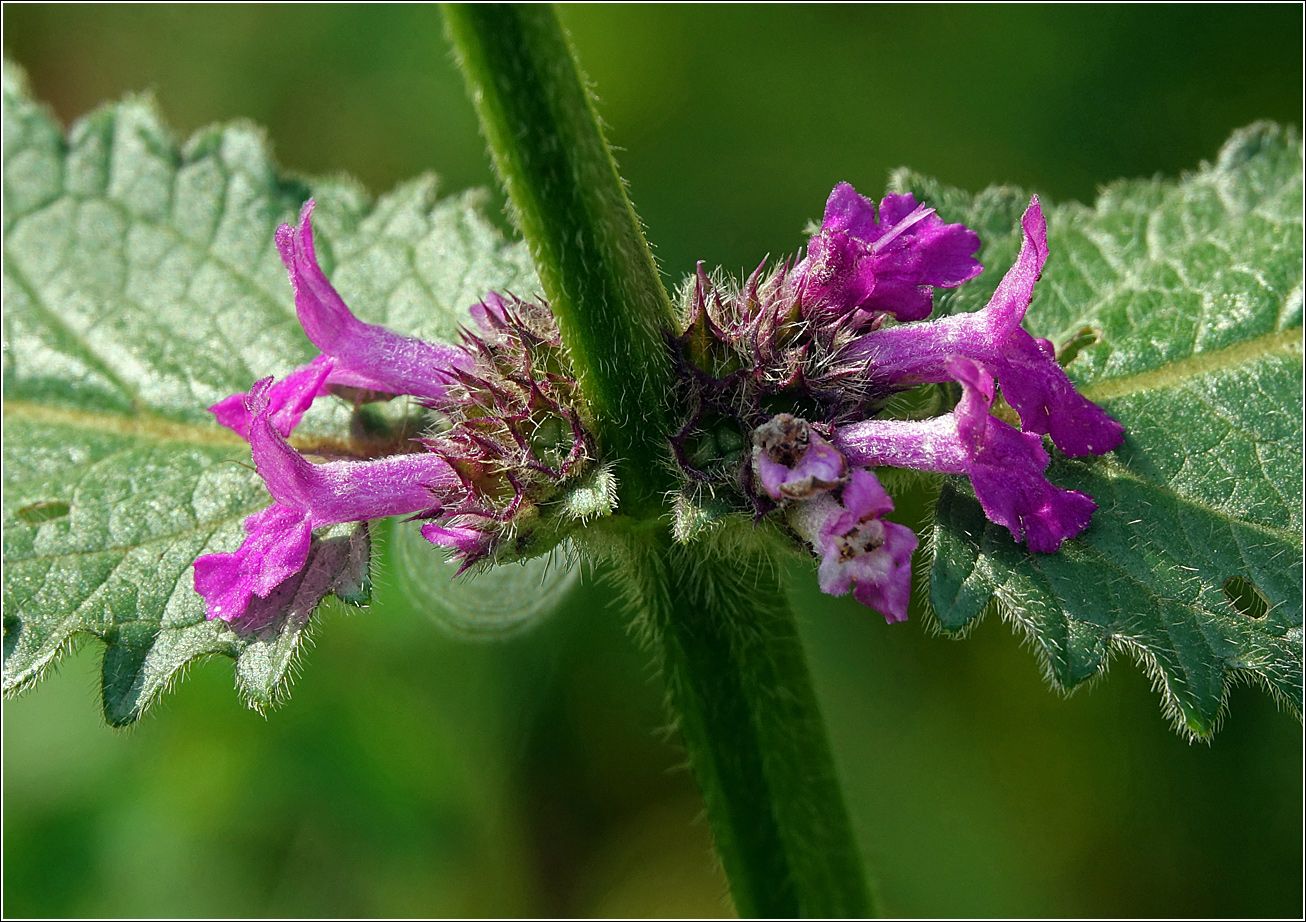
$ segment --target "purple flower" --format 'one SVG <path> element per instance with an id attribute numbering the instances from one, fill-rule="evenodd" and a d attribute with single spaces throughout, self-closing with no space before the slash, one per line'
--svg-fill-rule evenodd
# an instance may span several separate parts
<path id="1" fill-rule="evenodd" d="M 273 387 L 271 377 L 255 384 L 246 400 L 249 439 L 256 467 L 272 495 L 275 504 L 245 520 L 247 538 L 236 552 L 205 555 L 195 562 L 195 589 L 205 598 L 209 619 L 239 620 L 245 614 L 253 597 L 265 598 L 280 584 L 307 564 L 312 530 L 325 526 L 439 509 L 441 496 L 458 487 L 459 481 L 445 459 L 427 452 L 397 455 L 370 461 L 340 461 L 314 465 L 292 448 L 275 425 L 269 394 Z"/>
<path id="2" fill-rule="evenodd" d="M 298 317 L 308 338 L 324 353 L 307 366 L 300 367 L 274 386 L 269 396 L 276 426 L 284 434 L 289 434 L 315 397 L 325 395 L 333 385 L 395 395 L 402 394 L 434 399 L 444 397 L 452 379 L 449 372 L 470 367 L 471 358 L 463 348 L 405 337 L 378 325 L 364 323 L 355 317 L 326 277 L 317 260 L 311 223 L 314 200 L 304 204 L 298 226 L 282 224 L 275 235 L 276 245 L 290 276 Z M 245 436 L 250 424 L 242 394 L 234 394 L 210 408 L 219 423 Z"/>
<path id="3" fill-rule="evenodd" d="M 803 260 L 760 267 L 742 282 L 705 270 L 702 263 L 680 293 L 683 326 L 672 342 L 687 404 L 682 426 L 669 440 L 686 485 L 677 501 L 691 508 L 710 485 L 714 497 L 730 490 L 761 519 L 779 506 L 821 559 L 821 588 L 835 594 L 849 591 L 893 620 L 905 618 L 914 535 L 880 518 L 893 505 L 867 467 L 886 465 L 968 476 L 986 515 L 1034 551 L 1051 552 L 1087 527 L 1096 506 L 1089 496 L 1052 485 L 1044 475 L 1050 461 L 1041 436 L 1047 433 L 1066 454 L 1105 453 L 1121 443 L 1124 430 L 1101 409 L 1078 393 L 1055 359 L 1053 347 L 1020 327 L 1047 254 L 1046 226 L 1036 197 L 1021 220 L 1025 238 L 1018 258 L 984 311 L 920 323 L 932 310 L 933 287 L 957 287 L 980 273 L 977 236 L 961 224 L 949 225 L 909 195 L 887 196 L 878 207 L 845 183 L 832 190 L 821 227 Z M 925 383 L 960 382 L 964 396 L 953 412 L 932 420 L 878 420 L 896 394 Z M 996 376 L 1024 431 L 993 415 Z M 752 452 L 738 452 L 729 435 L 751 431 Z"/>
<path id="4" fill-rule="evenodd" d="M 264 378 L 246 394 L 234 394 L 210 408 L 219 422 L 249 440 L 256 466 L 273 497 L 274 505 L 246 519 L 246 540 L 235 552 L 206 555 L 195 562 L 195 589 L 205 598 L 209 617 L 244 623 L 276 589 L 307 566 L 314 528 L 403 514 L 426 520 L 421 531 L 432 543 L 449 548 L 466 566 L 489 555 L 507 537 L 513 538 L 510 553 L 528 553 L 534 548 L 527 527 L 567 480 L 581 475 L 592 456 L 592 442 L 576 410 L 577 396 L 554 320 L 546 307 L 492 294 L 469 311 L 477 331 L 464 330 L 460 346 L 424 342 L 358 320 L 324 276 L 314 250 L 311 201 L 304 206 L 299 226 L 282 225 L 275 239 L 294 289 L 297 313 L 308 337 L 324 353 L 279 381 Z M 444 415 L 446 430 L 389 447 L 390 456 L 313 464 L 285 441 L 315 399 L 343 389 L 364 400 L 406 395 Z M 555 542 L 562 531 L 550 529 Z"/>
<path id="5" fill-rule="evenodd" d="M 323 274 L 316 257 L 311 220 L 314 201 L 304 204 L 298 226 L 282 225 L 276 233 L 276 246 L 290 274 L 298 317 L 309 339 L 326 355 L 335 359 L 330 382 L 396 394 L 435 398 L 443 397 L 450 379 L 447 369 L 467 366 L 467 354 L 459 347 L 422 341 L 358 320 Z"/>
<path id="6" fill-rule="evenodd" d="M 1064 540 L 1085 530 L 1097 505 L 1084 493 L 1053 486 L 1043 474 L 1050 460 L 1037 434 L 1022 432 L 990 414 L 994 394 L 993 379 L 982 366 L 964 357 L 955 356 L 946 364 L 950 375 L 963 385 L 963 397 L 952 414 L 924 421 L 869 420 L 838 429 L 834 442 L 852 464 L 892 466 L 968 476 L 987 518 L 1007 528 L 1016 541 L 1025 541 L 1032 551 L 1055 552 Z"/>
<path id="7" fill-rule="evenodd" d="M 892 501 L 872 472 L 857 468 L 837 501 L 829 494 L 796 506 L 789 516 L 795 529 L 809 541 L 820 558 L 818 577 L 822 592 L 833 595 L 845 595 L 851 590 L 857 601 L 880 612 L 890 624 L 907 620 L 911 586 L 911 557 L 918 544 L 917 536 L 907 527 L 885 520 L 883 516 L 894 509 Z"/>
<path id="8" fill-rule="evenodd" d="M 847 465 L 843 456 L 803 420 L 788 414 L 779 414 L 753 431 L 753 450 L 754 468 L 758 481 L 769 496 L 776 501 L 807 499 L 836 487 L 847 480 Z"/>
<path id="9" fill-rule="evenodd" d="M 868 324 L 881 311 L 903 321 L 924 319 L 932 310 L 933 287 L 953 288 L 981 273 L 983 267 L 973 256 L 981 244 L 976 234 L 961 224 L 946 225 L 931 208 L 917 204 L 911 195 L 887 195 L 881 202 L 878 215 L 873 201 L 858 194 L 850 184 L 839 183 L 829 197 L 820 231 L 810 240 L 807 257 L 795 267 L 795 278 L 810 312 L 841 317 L 860 311 Z"/>
<path id="10" fill-rule="evenodd" d="M 1017 259 L 983 310 L 950 316 L 932 322 L 900 325 L 867 333 L 848 347 L 848 354 L 861 363 L 869 380 L 901 389 L 922 383 L 950 381 L 949 360 L 957 354 L 982 363 L 996 376 L 1004 399 L 1016 410 L 1025 433 L 1050 434 L 1056 446 L 1068 455 L 1102 454 L 1120 445 L 1124 429 L 1098 406 L 1079 394 L 1056 360 L 1049 341 L 1035 338 L 1020 326 L 1047 256 L 1046 224 L 1036 195 L 1022 218 L 1024 240 Z"/>
<path id="11" fill-rule="evenodd" d="M 820 558 L 820 588 L 876 608 L 891 622 L 906 620 L 916 535 L 883 517 L 894 507 L 870 467 L 886 465 L 968 476 L 986 515 L 1035 551 L 1050 552 L 1087 527 L 1096 506 L 1090 497 L 1049 483 L 1043 433 L 1068 454 L 1103 453 L 1121 443 L 1122 427 L 1074 389 L 1046 342 L 1020 328 L 1047 254 L 1046 227 L 1036 198 L 1022 219 L 1025 237 L 1017 260 L 984 310 L 925 323 L 936 287 L 956 287 L 980 273 L 977 235 L 960 224 L 949 225 L 909 195 L 887 196 L 878 207 L 843 183 L 831 193 L 822 225 L 803 260 L 759 269 L 741 283 L 700 270 L 682 295 L 684 327 L 672 337 L 684 416 L 670 446 L 686 481 L 677 502 L 692 505 L 705 495 L 722 500 L 717 516 L 751 507 L 760 518 L 781 505 L 789 522 Z M 450 549 L 467 566 L 489 557 L 528 557 L 549 549 L 586 518 L 563 499 L 602 458 L 580 410 L 584 401 L 548 307 L 492 293 L 473 308 L 458 345 L 423 342 L 358 320 L 331 286 L 316 259 L 309 201 L 297 226 L 280 227 L 275 240 L 291 279 L 299 321 L 322 354 L 278 381 L 268 379 L 211 407 L 219 422 L 246 437 L 274 504 L 246 520 L 246 541 L 233 553 L 208 554 L 195 563 L 195 587 L 206 599 L 209 617 L 244 623 L 273 606 L 309 561 L 313 529 L 393 515 L 412 515 L 430 542 Z M 439 415 L 444 425 L 408 440 L 353 446 L 364 459 L 313 464 L 286 441 L 315 399 L 332 393 L 365 401 L 404 395 Z M 952 413 L 930 420 L 878 420 L 893 395 L 920 383 L 959 381 L 964 395 Z M 996 378 L 1025 431 L 992 415 Z"/>

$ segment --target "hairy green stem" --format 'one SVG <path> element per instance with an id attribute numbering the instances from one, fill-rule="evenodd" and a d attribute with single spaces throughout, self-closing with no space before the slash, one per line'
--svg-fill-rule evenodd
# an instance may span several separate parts
<path id="1" fill-rule="evenodd" d="M 617 572 L 659 655 L 692 767 L 704 793 L 713 832 L 740 914 L 764 916 L 864 916 L 871 908 L 862 862 L 848 817 L 801 645 L 771 558 L 747 536 L 752 552 L 717 553 L 710 545 L 677 546 L 668 532 L 666 497 L 674 487 L 664 462 L 674 412 L 672 367 L 664 335 L 674 324 L 672 309 L 603 135 L 572 48 L 551 6 L 447 5 L 446 19 L 497 169 L 566 343 L 605 457 L 618 460 L 621 515 L 608 523 Z"/>
<path id="2" fill-rule="evenodd" d="M 589 407 L 590 421 L 607 457 L 617 459 L 623 512 L 643 517 L 659 509 L 668 483 L 660 460 L 666 455 L 667 395 L 671 391 L 672 369 L 664 333 L 674 326 L 673 311 L 638 220 L 620 178 L 569 41 L 551 5 L 450 4 L 445 7 L 446 20 L 498 172 L 558 323 Z"/>
<path id="3" fill-rule="evenodd" d="M 709 546 L 678 546 L 662 531 L 645 536 L 630 559 L 622 560 L 619 575 L 647 621 L 694 773 L 702 790 L 715 840 L 740 916 L 785 917 L 863 917 L 873 913 L 873 904 L 792 612 L 788 607 L 774 559 L 763 552 L 716 554 Z"/>

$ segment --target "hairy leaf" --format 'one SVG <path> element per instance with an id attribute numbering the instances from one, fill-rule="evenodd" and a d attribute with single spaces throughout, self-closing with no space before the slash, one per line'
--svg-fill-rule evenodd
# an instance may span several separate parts
<path id="1" fill-rule="evenodd" d="M 252 706 L 264 707 L 279 696 L 310 612 L 327 591 L 357 600 L 365 587 L 366 531 L 347 529 L 317 536 L 311 566 L 293 586 L 282 587 L 260 630 L 237 633 L 224 623 L 206 621 L 189 566 L 200 554 L 237 547 L 244 517 L 269 503 L 242 441 L 214 424 L 205 407 L 269 374 L 281 374 L 315 355 L 296 321 L 290 287 L 273 245 L 273 230 L 313 195 L 322 262 L 346 299 L 362 318 L 427 338 L 449 338 L 467 307 L 490 288 L 532 295 L 538 287 L 524 247 L 506 244 L 479 212 L 476 192 L 438 200 L 434 177 L 418 178 L 374 202 L 351 182 L 299 180 L 278 169 L 258 128 L 243 124 L 212 127 L 178 146 L 148 99 L 131 98 L 82 118 L 66 135 L 47 111 L 30 100 L 22 75 L 6 65 L 3 89 L 4 235 L 4 688 L 25 689 L 80 634 L 104 640 L 104 715 L 113 725 L 131 722 L 193 659 L 218 652 L 236 659 L 238 684 Z M 300 431 L 308 443 L 340 432 L 348 413 L 342 404 L 313 412 Z"/>
<path id="2" fill-rule="evenodd" d="M 1055 683 L 1069 689 L 1101 671 L 1114 651 L 1126 651 L 1150 673 L 1176 726 L 1197 737 L 1209 736 L 1219 723 L 1231 680 L 1256 680 L 1297 714 L 1302 701 L 1302 149 L 1289 131 L 1262 124 L 1237 132 L 1213 163 L 1178 181 L 1125 181 L 1106 188 L 1094 209 L 1072 204 L 1049 209 L 1049 259 L 1026 320 L 1030 331 L 1053 340 L 1075 384 L 1125 425 L 1127 442 L 1108 457 L 1055 461 L 1049 474 L 1056 482 L 1091 494 L 1100 507 L 1088 532 L 1051 555 L 1029 553 L 984 516 L 964 483 L 945 484 L 935 524 L 931 600 L 944 630 L 965 629 L 996 598 L 999 610 L 1029 637 Z M 972 197 L 903 172 L 893 184 L 936 205 L 947 220 L 967 221 L 984 235 L 984 276 L 942 301 L 944 312 L 982 308 L 1018 249 L 1018 217 L 1029 194 L 1001 188 Z"/>

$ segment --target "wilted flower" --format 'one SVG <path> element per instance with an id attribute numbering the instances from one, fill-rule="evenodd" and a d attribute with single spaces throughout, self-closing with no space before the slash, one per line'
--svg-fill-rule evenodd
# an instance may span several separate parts
<path id="1" fill-rule="evenodd" d="M 803 420 L 782 412 L 753 431 L 754 468 L 760 485 L 773 500 L 791 500 L 808 499 L 846 482 L 848 466 L 843 455 Z"/>
<path id="2" fill-rule="evenodd" d="M 880 611 L 889 623 L 907 621 L 911 584 L 911 557 L 918 544 L 917 536 L 905 526 L 885 520 L 883 516 L 894 509 L 891 499 L 870 470 L 856 469 L 836 499 L 833 494 L 796 506 L 789 516 L 790 523 L 811 545 L 820 560 L 818 575 L 821 590 L 832 595 L 845 595 L 851 590 L 856 601 Z"/>

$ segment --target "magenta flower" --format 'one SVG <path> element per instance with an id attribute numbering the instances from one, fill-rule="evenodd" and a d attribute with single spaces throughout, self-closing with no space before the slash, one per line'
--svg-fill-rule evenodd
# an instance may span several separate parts
<path id="1" fill-rule="evenodd" d="M 985 365 L 1001 385 L 1003 398 L 1016 410 L 1025 433 L 1050 434 L 1056 446 L 1068 455 L 1102 454 L 1120 445 L 1124 429 L 1098 406 L 1078 393 L 1054 356 L 1050 342 L 1029 335 L 1020 325 L 1047 257 L 1046 224 L 1036 195 L 1021 220 L 1025 238 L 1017 259 L 983 310 L 950 316 L 932 322 L 901 325 L 869 332 L 851 344 L 847 353 L 860 362 L 868 379 L 888 387 L 907 388 L 921 383 L 950 381 L 949 359 L 959 354 Z"/>
<path id="2" fill-rule="evenodd" d="M 326 395 L 333 385 L 392 395 L 404 394 L 433 399 L 444 397 L 451 381 L 450 371 L 470 367 L 470 356 L 460 347 L 421 341 L 357 319 L 325 276 L 317 260 L 311 223 L 314 201 L 304 204 L 297 228 L 284 223 L 276 233 L 276 245 L 290 275 L 298 318 L 308 338 L 324 353 L 273 386 L 268 399 L 278 430 L 287 436 L 316 397 Z M 219 423 L 244 436 L 250 426 L 242 394 L 234 394 L 210 408 Z"/>
<path id="3" fill-rule="evenodd" d="M 820 587 L 829 594 L 851 594 L 895 622 L 907 618 L 914 533 L 883 518 L 894 506 L 870 467 L 892 466 L 968 476 L 985 514 L 1034 551 L 1051 552 L 1086 528 L 1096 507 L 1090 497 L 1049 483 L 1043 433 L 1068 454 L 1102 453 L 1120 444 L 1124 431 L 1103 410 L 1076 392 L 1046 342 L 1020 328 L 1047 254 L 1046 227 L 1036 198 L 1022 219 L 1024 241 L 1018 258 L 984 310 L 925 323 L 936 287 L 955 287 L 979 274 L 976 234 L 958 223 L 950 225 L 908 195 L 887 196 L 878 207 L 844 183 L 835 188 L 804 260 L 760 268 L 741 284 L 700 269 L 682 294 L 684 328 L 668 340 L 674 349 L 683 417 L 669 452 L 684 478 L 676 508 L 691 509 L 708 497 L 701 521 L 750 509 L 759 519 L 779 507 L 820 559 Z M 195 563 L 195 586 L 206 600 L 209 617 L 244 623 L 269 614 L 310 560 L 313 529 L 393 515 L 419 518 L 425 538 L 450 550 L 467 567 L 484 559 L 533 556 L 549 549 L 589 514 L 560 500 L 601 460 L 599 446 L 583 424 L 581 395 L 552 314 L 542 305 L 492 293 L 472 308 L 458 345 L 423 342 L 358 320 L 328 281 L 316 259 L 309 201 L 297 226 L 282 225 L 275 238 L 292 283 L 299 320 L 322 354 L 278 381 L 268 379 L 211 407 L 219 422 L 246 437 L 274 504 L 246 520 L 246 540 L 236 552 L 206 555 Z M 362 402 L 404 395 L 440 415 L 443 425 L 401 443 L 367 443 L 359 460 L 309 461 L 286 441 L 315 400 L 332 393 Z M 964 395 L 952 413 L 930 420 L 878 420 L 894 395 L 924 382 L 960 382 Z M 996 377 L 1024 432 L 992 415 Z"/>
<path id="4" fill-rule="evenodd" d="M 1040 552 L 1056 552 L 1064 540 L 1085 530 L 1097 505 L 1084 493 L 1055 487 L 1042 474 L 1050 462 L 1039 435 L 1022 432 L 990 414 L 994 394 L 993 379 L 981 365 L 957 355 L 947 363 L 949 374 L 963 386 L 963 397 L 952 414 L 924 421 L 870 420 L 840 428 L 833 441 L 853 465 L 883 465 L 968 476 L 987 518 L 1009 529 L 1013 538 Z"/>
<path id="5" fill-rule="evenodd" d="M 857 468 L 836 501 L 831 494 L 798 506 L 789 517 L 795 529 L 807 539 L 820 559 L 818 578 L 822 591 L 831 595 L 845 595 L 851 590 L 857 601 L 880 612 L 890 624 L 907 620 L 911 586 L 911 557 L 919 543 L 916 535 L 907 527 L 885 520 L 883 516 L 894 509 L 892 501 L 872 472 Z"/>
<path id="6" fill-rule="evenodd" d="M 315 399 L 330 392 L 328 382 L 335 363 L 331 357 L 321 354 L 309 364 L 296 369 L 280 381 L 274 381 L 264 395 L 269 407 L 269 416 L 274 427 L 284 436 L 288 436 L 298 424 Z M 249 393 L 235 393 L 209 408 L 219 423 L 240 435 L 248 441 L 252 419 L 249 409 Z"/>
<path id="7" fill-rule="evenodd" d="M 829 196 L 822 225 L 801 261 L 760 267 L 741 283 L 700 269 L 681 291 L 683 326 L 672 342 L 688 406 L 680 429 L 671 439 L 673 456 L 687 483 L 677 502 L 692 507 L 700 495 L 738 495 L 737 509 L 751 509 L 759 520 L 778 506 L 822 560 L 822 588 L 831 593 L 848 591 L 895 619 L 906 616 L 908 539 L 878 518 L 889 498 L 866 468 L 884 465 L 968 476 L 986 515 L 1035 552 L 1052 552 L 1088 526 L 1096 505 L 1083 493 L 1056 487 L 1044 475 L 1050 462 L 1041 437 L 1047 433 L 1066 454 L 1105 453 L 1123 440 L 1123 427 L 1076 391 L 1046 342 L 1020 327 L 1047 254 L 1046 226 L 1036 197 L 1023 217 L 1024 245 L 985 310 L 926 322 L 936 287 L 957 287 L 980 273 L 977 236 L 961 224 L 948 224 L 909 195 L 889 195 L 877 206 L 842 183 Z M 894 396 L 923 383 L 961 382 L 964 396 L 953 412 L 931 420 L 880 420 Z M 1022 424 L 1019 430 L 992 414 L 996 377 Z M 748 433 L 752 451 L 736 448 L 735 432 Z"/>
<path id="8" fill-rule="evenodd" d="M 568 367 L 554 323 L 546 308 L 492 294 L 469 312 L 479 332 L 464 331 L 462 346 L 423 342 L 356 319 L 324 275 L 314 251 L 311 200 L 303 207 L 299 226 L 282 225 L 275 238 L 294 289 L 297 313 L 308 337 L 324 353 L 279 381 L 263 379 L 246 394 L 234 394 L 210 408 L 219 422 L 249 440 L 256 467 L 274 498 L 274 505 L 246 519 L 246 541 L 233 553 L 209 554 L 195 562 L 195 588 L 206 600 L 208 617 L 241 623 L 272 603 L 260 603 L 308 564 L 313 529 L 397 515 L 411 515 L 424 520 L 422 535 L 461 558 L 465 567 L 489 555 L 509 536 L 516 550 L 532 548 L 526 522 L 538 519 L 539 505 L 552 499 L 563 482 L 582 473 L 591 456 L 591 441 L 575 410 L 575 382 L 562 373 Z M 315 464 L 299 454 L 286 440 L 315 399 L 339 389 L 362 401 L 406 395 L 442 413 L 449 426 L 444 432 L 391 447 L 389 456 Z"/>
<path id="9" fill-rule="evenodd" d="M 944 224 L 931 208 L 917 204 L 912 195 L 887 195 L 881 202 L 878 215 L 873 201 L 858 194 L 850 184 L 839 183 L 829 197 L 820 231 L 809 241 L 807 257 L 794 268 L 795 280 L 812 312 L 842 317 L 860 311 L 870 323 L 879 312 L 889 314 L 901 321 L 925 319 L 932 311 L 933 287 L 954 288 L 970 280 L 983 270 L 973 255 L 981 245 L 978 236 L 962 224 Z"/>
<path id="10" fill-rule="evenodd" d="M 274 505 L 246 519 L 247 539 L 235 553 L 216 553 L 199 558 L 195 564 L 195 588 L 206 600 L 209 619 L 239 620 L 246 612 L 253 597 L 266 598 L 277 586 L 306 566 L 312 530 L 326 526 L 439 509 L 442 496 L 455 488 L 459 481 L 445 459 L 430 453 L 401 454 L 370 461 L 341 461 L 313 465 L 289 445 L 274 423 L 269 395 L 273 379 L 258 381 L 245 401 L 250 423 L 247 431 L 256 467 L 274 498 Z"/>
<path id="11" fill-rule="evenodd" d="M 847 480 L 847 465 L 842 454 L 810 427 L 806 421 L 787 414 L 779 414 L 753 432 L 754 469 L 759 483 L 768 495 L 775 501 L 807 499 L 836 487 Z"/>

